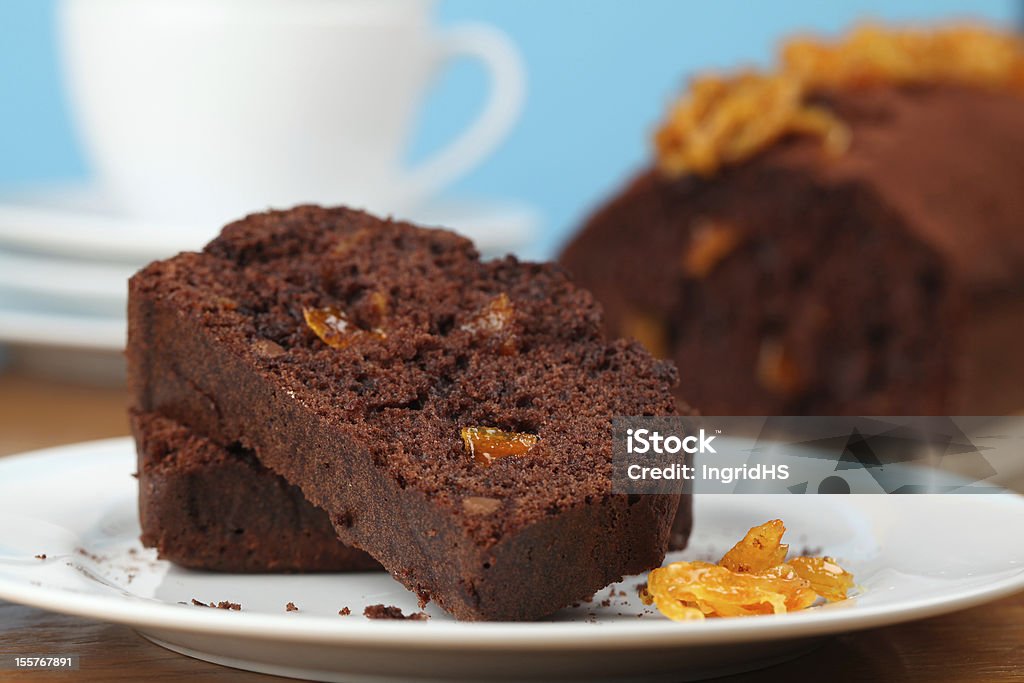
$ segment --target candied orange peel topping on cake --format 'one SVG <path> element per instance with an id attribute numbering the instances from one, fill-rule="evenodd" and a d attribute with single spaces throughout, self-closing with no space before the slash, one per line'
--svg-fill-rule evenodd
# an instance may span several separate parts
<path id="1" fill-rule="evenodd" d="M 495 459 L 520 456 L 527 454 L 535 446 L 539 439 L 536 435 L 526 433 L 506 431 L 497 428 L 473 426 L 461 428 L 461 436 L 466 452 L 480 465 L 491 465 Z"/>
<path id="2" fill-rule="evenodd" d="M 720 167 L 745 160 L 785 136 L 792 134 L 819 137 L 829 153 L 842 154 L 849 144 L 849 130 L 834 115 L 822 107 L 806 104 L 801 80 L 787 74 L 766 74 L 751 71 L 724 78 L 711 76 L 694 79 L 687 96 L 673 106 L 666 121 L 655 134 L 658 163 L 662 171 L 670 175 L 694 174 L 712 176 Z"/>
<path id="3" fill-rule="evenodd" d="M 698 619 L 784 613 L 809 608 L 821 598 L 827 601 L 843 601 L 853 586 L 853 575 L 843 569 L 834 559 L 826 557 L 799 557 L 786 561 L 788 546 L 780 542 L 786 529 L 780 520 L 773 520 L 752 529 L 716 564 L 704 562 L 677 562 L 651 571 L 641 596 L 645 604 L 654 604 L 663 615 L 678 621 Z"/>
<path id="4" fill-rule="evenodd" d="M 329 306 L 321 308 L 303 308 L 303 315 L 307 326 L 327 345 L 336 349 L 344 349 L 359 340 L 368 337 L 380 339 L 386 338 L 386 333 L 381 329 L 364 330 L 351 322 L 345 313 L 336 307 Z"/>
<path id="5" fill-rule="evenodd" d="M 811 38 L 796 38 L 786 42 L 781 51 L 782 71 L 797 76 L 809 89 L 874 87 L 872 86 L 941 83 L 997 90 L 1024 91 L 1024 42 L 1019 36 L 978 25 L 955 25 L 931 30 L 917 29 L 894 30 L 871 24 L 858 27 L 839 42 L 831 43 Z"/>
<path id="6" fill-rule="evenodd" d="M 819 138 L 827 155 L 842 155 L 851 142 L 849 128 L 824 106 L 810 103 L 810 95 L 822 91 L 922 84 L 948 84 L 985 89 L 1024 92 L 1024 42 L 1019 37 L 982 26 L 960 25 L 931 29 L 894 29 L 865 24 L 836 41 L 797 37 L 783 44 L 777 68 L 771 72 L 748 71 L 726 76 L 701 76 L 692 81 L 689 91 L 673 105 L 654 138 L 658 166 L 666 175 L 675 176 L 691 173 L 709 177 L 724 166 L 744 161 L 788 135 Z"/>

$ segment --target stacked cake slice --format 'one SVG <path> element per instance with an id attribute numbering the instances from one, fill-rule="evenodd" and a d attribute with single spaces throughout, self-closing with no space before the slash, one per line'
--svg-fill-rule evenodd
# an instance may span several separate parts
<path id="1" fill-rule="evenodd" d="M 230 570 L 364 569 L 376 561 L 424 600 L 433 600 L 460 620 L 519 620 L 543 617 L 623 577 L 661 564 L 679 504 L 679 496 L 627 496 L 611 493 L 611 417 L 673 414 L 675 370 L 634 343 L 604 339 L 598 305 L 554 266 L 507 259 L 482 263 L 470 242 L 451 233 L 382 220 L 350 209 L 301 208 L 255 215 L 231 225 L 201 253 L 185 253 L 143 269 L 130 284 L 128 357 L 139 448 L 144 540 L 181 565 Z M 283 546 L 271 549 L 247 533 L 274 533 Z M 688 503 L 681 519 L 676 529 L 688 528 Z"/>

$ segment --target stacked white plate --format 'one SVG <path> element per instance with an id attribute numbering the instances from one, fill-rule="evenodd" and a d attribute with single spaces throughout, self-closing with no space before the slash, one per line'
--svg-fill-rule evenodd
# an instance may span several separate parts
<path id="1" fill-rule="evenodd" d="M 182 251 L 199 249 L 215 235 L 220 226 L 165 225 L 123 216 L 103 201 L 102 195 L 88 187 L 51 187 L 0 200 L 0 342 L 118 352 L 124 346 L 127 280 L 137 269 L 153 260 L 166 258 Z M 463 202 L 427 205 L 408 218 L 425 225 L 442 225 L 460 231 L 474 240 L 485 255 L 494 255 L 516 250 L 528 243 L 538 223 L 535 213 L 523 206 Z"/>

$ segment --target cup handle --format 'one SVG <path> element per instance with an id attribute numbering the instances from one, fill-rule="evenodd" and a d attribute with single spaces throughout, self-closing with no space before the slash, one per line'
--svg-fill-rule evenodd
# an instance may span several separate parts
<path id="1" fill-rule="evenodd" d="M 476 23 L 467 23 L 447 29 L 441 38 L 444 59 L 448 60 L 459 57 L 468 57 L 480 60 L 487 69 L 491 86 L 490 98 L 477 118 L 459 137 L 410 172 L 406 179 L 406 194 L 410 202 L 416 202 L 431 196 L 476 166 L 502 142 L 518 119 L 525 99 L 526 85 L 526 73 L 520 53 L 513 43 L 504 33 L 489 25 Z"/>

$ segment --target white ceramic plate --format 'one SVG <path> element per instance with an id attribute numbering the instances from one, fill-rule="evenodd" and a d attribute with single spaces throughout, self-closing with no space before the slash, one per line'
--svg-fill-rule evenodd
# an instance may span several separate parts
<path id="1" fill-rule="evenodd" d="M 88 186 L 55 186 L 45 187 L 0 199 L 0 247 L 99 261 L 118 261 L 139 266 L 153 260 L 171 256 L 180 251 L 199 249 L 215 235 L 220 226 L 167 225 L 120 215 L 96 189 Z M 508 202 L 454 201 L 430 203 L 402 217 L 424 224 L 444 226 L 461 232 L 475 241 L 479 249 L 487 255 L 500 255 L 527 245 L 535 234 L 539 219 L 535 211 L 524 205 Z"/>
<path id="2" fill-rule="evenodd" d="M 857 576 L 859 594 L 849 601 L 788 615 L 674 624 L 642 607 L 635 597 L 636 576 L 611 589 L 625 591 L 627 598 L 600 591 L 593 601 L 564 611 L 541 623 L 456 623 L 431 605 L 427 622 L 370 621 L 360 615 L 364 606 L 378 602 L 415 610 L 415 598 L 383 573 L 301 576 L 212 574 L 179 570 L 138 546 L 133 447 L 128 438 L 81 444 L 0 459 L 0 598 L 95 619 L 129 624 L 156 643 L 188 655 L 238 668 L 327 681 L 526 679 L 561 680 L 689 680 L 769 665 L 801 653 L 825 636 L 945 613 L 1002 597 L 1024 588 L 1024 499 L 1014 494 L 963 496 L 836 496 L 741 495 L 697 497 L 697 527 L 689 550 L 670 559 L 716 557 L 749 527 L 776 516 L 785 520 L 795 550 L 809 544 L 835 556 Z M 239 613 L 180 604 L 192 600 L 241 602 Z M 352 608 L 352 616 L 337 615 L 343 605 Z M 287 602 L 295 602 L 299 612 L 285 612 Z"/>

